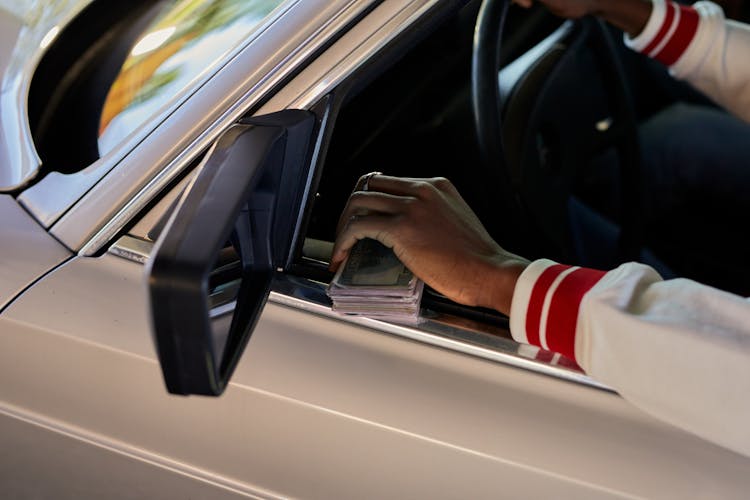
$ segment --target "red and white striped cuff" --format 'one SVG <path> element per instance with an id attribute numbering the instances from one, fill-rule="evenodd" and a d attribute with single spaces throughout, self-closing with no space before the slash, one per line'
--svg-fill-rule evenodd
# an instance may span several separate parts
<path id="1" fill-rule="evenodd" d="M 695 37 L 700 23 L 700 16 L 696 8 L 681 5 L 671 1 L 659 0 L 654 0 L 651 15 L 644 30 L 635 38 L 626 38 L 626 44 L 630 47 L 659 61 L 668 66 L 674 65 L 686 51 Z"/>
<path id="2" fill-rule="evenodd" d="M 575 361 L 576 332 L 581 301 L 587 293 L 606 273 L 602 271 L 579 267 L 562 265 L 546 259 L 542 259 L 533 262 L 522 274 L 516 285 L 512 302 L 510 320 L 511 334 L 517 342 L 534 345 L 546 350 L 559 353 Z"/>

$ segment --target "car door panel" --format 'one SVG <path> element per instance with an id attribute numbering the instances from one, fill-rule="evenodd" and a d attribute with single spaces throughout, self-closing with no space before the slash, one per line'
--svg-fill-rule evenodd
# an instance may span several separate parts
<path id="1" fill-rule="evenodd" d="M 70 252 L 61 245 L 53 238 L 25 211 L 21 208 L 10 195 L 0 195 L 0 255 L 2 259 L 0 263 L 0 311 L 17 295 L 46 272 L 70 257 Z"/>
<path id="2" fill-rule="evenodd" d="M 179 497 L 370 498 L 742 498 L 750 485 L 747 459 L 681 431 L 641 412 L 613 392 L 452 350 L 450 338 L 438 346 L 415 340 L 421 332 L 375 321 L 340 317 L 307 292 L 322 295 L 325 284 L 279 273 L 255 331 L 224 394 L 217 398 L 171 396 L 166 392 L 152 336 L 145 266 L 151 249 L 149 222 L 140 233 L 142 248 L 134 254 L 101 253 L 189 168 L 223 130 L 259 106 L 270 112 L 291 106 L 309 108 L 377 54 L 379 50 L 438 2 L 427 0 L 288 2 L 301 15 L 277 34 L 272 29 L 223 69 L 222 79 L 202 87 L 163 120 L 157 133 L 134 135 L 116 163 L 107 164 L 95 188 L 67 192 L 78 205 L 50 203 L 49 193 L 61 191 L 60 175 L 50 175 L 20 196 L 28 208 L 52 226 L 50 237 L 9 197 L 0 197 L 1 251 L 7 264 L 0 266 L 0 434 L 0 445 L 19 451 L 0 458 L 4 481 L 13 475 L 12 497 L 50 491 L 73 497 L 89 494 L 109 498 Z M 5 239 L 5 228 L 17 227 L 20 240 Z M 279 286 L 283 279 L 296 279 L 300 287 Z M 96 476 L 81 495 L 87 472 Z M 74 257 L 54 237 L 81 253 Z M 312 53 L 320 56 L 302 71 Z M 126 491 L 128 480 L 140 483 Z"/>
<path id="3" fill-rule="evenodd" d="M 97 439 L 95 446 L 91 440 L 73 436 L 56 426 L 46 427 L 38 422 L 0 411 L 0 448 L 13 451 L 0 455 L 0 468 L 3 472 L 2 491 L 3 497 L 11 499 L 30 498 L 65 500 L 76 500 L 84 498 L 109 498 L 132 499 L 157 498 L 165 500 L 173 499 L 200 498 L 223 500 L 247 498 L 247 495 L 219 483 L 190 475 L 175 468 L 142 459 L 119 449 L 112 449 Z M 263 492 L 255 492 L 258 497 L 264 497 Z"/>
<path id="4" fill-rule="evenodd" d="M 290 259 L 295 223 L 309 185 L 310 167 L 317 118 L 313 113 L 300 110 L 286 110 L 278 113 L 246 119 L 226 131 L 207 154 L 198 174 L 180 199 L 159 237 L 147 265 L 152 326 L 166 385 L 171 394 L 221 395 L 243 351 L 268 296 L 274 270 L 283 267 Z M 236 303 L 232 315 L 221 314 L 222 320 L 215 316 L 218 308 L 229 304 L 216 304 L 212 297 L 211 275 L 216 271 L 218 254 L 227 250 L 237 257 L 238 292 L 231 300 Z M 224 277 L 219 285 L 226 287 L 229 277 Z"/>
<path id="5" fill-rule="evenodd" d="M 164 389 L 149 330 L 142 265 L 109 254 L 98 258 L 77 258 L 56 270 L 18 299 L 0 317 L 0 379 L 15 381 L 0 388 L 3 405 L 43 423 L 54 422 L 68 433 L 186 472 L 248 492 L 269 491 L 282 496 L 317 498 L 373 496 L 451 497 L 458 490 L 473 498 L 496 498 L 499 490 L 517 496 L 613 497 L 624 495 L 689 497 L 697 491 L 729 498 L 748 485 L 745 459 L 646 416 L 614 394 L 423 344 L 275 302 L 272 295 L 225 394 L 218 398 L 169 396 Z M 38 310 L 48 306 L 53 314 L 39 315 Z M 86 308 L 97 311 L 84 315 L 73 314 Z"/>

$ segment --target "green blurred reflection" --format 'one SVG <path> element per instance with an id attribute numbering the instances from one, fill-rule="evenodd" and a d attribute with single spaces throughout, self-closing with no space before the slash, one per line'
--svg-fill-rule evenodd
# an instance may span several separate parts
<path id="1" fill-rule="evenodd" d="M 284 0 L 174 0 L 164 2 L 160 12 L 134 45 L 118 76 L 110 89 L 100 117 L 99 142 L 100 155 L 106 154 L 129 134 L 161 110 L 175 103 L 185 92 L 200 83 L 202 77 L 210 75 L 225 56 L 237 48 L 269 13 Z"/>

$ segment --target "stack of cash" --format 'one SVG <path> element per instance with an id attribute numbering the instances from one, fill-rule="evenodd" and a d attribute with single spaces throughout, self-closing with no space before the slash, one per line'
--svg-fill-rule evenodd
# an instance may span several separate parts
<path id="1" fill-rule="evenodd" d="M 346 260 L 342 263 L 328 288 L 328 294 L 333 303 L 333 310 L 344 314 L 365 316 L 394 322 L 415 324 L 419 322 L 420 303 L 424 286 L 423 282 L 417 278 L 401 262 L 389 248 L 372 239 L 362 239 L 355 244 Z"/>

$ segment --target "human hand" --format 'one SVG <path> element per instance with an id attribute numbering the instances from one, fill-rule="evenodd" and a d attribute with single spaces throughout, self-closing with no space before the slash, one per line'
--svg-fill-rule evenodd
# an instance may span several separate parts
<path id="1" fill-rule="evenodd" d="M 600 0 L 536 0 L 544 5 L 554 14 L 560 17 L 571 19 L 576 19 L 590 14 L 595 15 L 599 14 L 601 10 Z M 525 8 L 530 8 L 533 4 L 535 0 L 511 0 L 515 3 Z"/>
<path id="2" fill-rule="evenodd" d="M 626 32 L 631 36 L 637 36 L 644 28 L 651 14 L 652 0 L 511 0 L 525 9 L 531 7 L 535 1 L 544 5 L 554 14 L 560 17 L 571 19 L 575 19 L 589 15 L 599 16 L 618 28 Z"/>
<path id="3" fill-rule="evenodd" d="M 423 179 L 402 178 L 379 175 L 368 178 L 368 191 L 354 190 L 340 218 L 330 268 L 336 270 L 358 239 L 373 238 L 393 249 L 396 256 L 418 277 L 434 289 L 452 300 L 466 305 L 489 307 L 508 315 L 516 281 L 528 264 L 527 260 L 504 250 L 491 238 L 477 217 L 449 180 L 442 178 Z"/>

